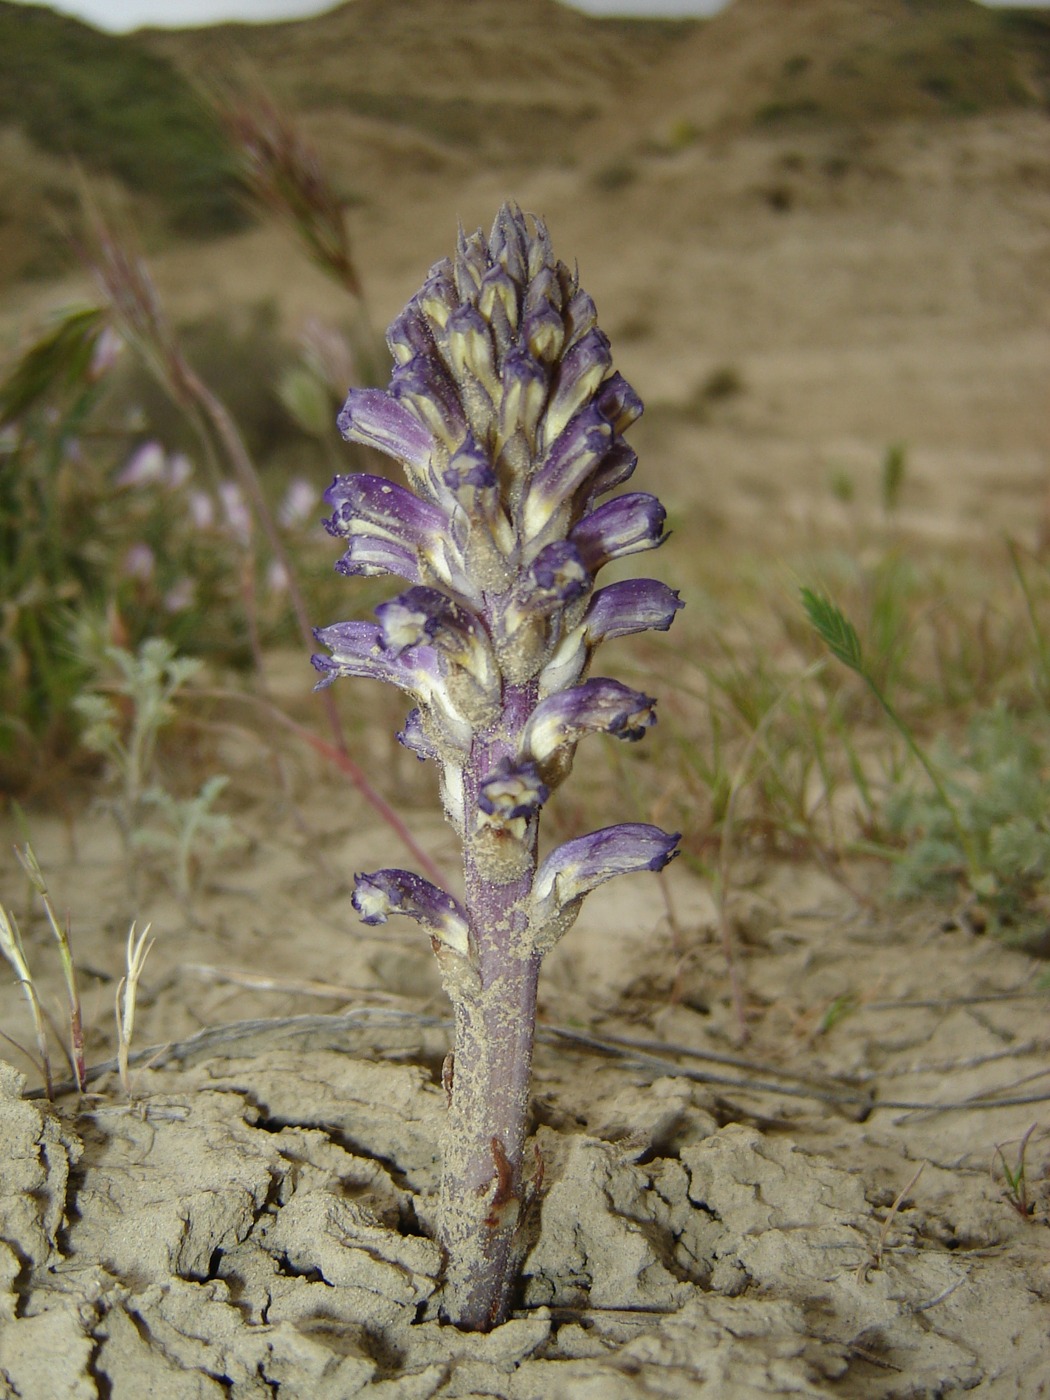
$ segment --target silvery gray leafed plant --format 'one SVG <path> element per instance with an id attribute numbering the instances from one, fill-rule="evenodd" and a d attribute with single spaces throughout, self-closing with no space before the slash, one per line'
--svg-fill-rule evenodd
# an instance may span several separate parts
<path id="1" fill-rule="evenodd" d="M 506 1318 L 519 1261 L 518 1238 L 526 1191 L 523 1164 L 539 967 L 544 954 L 574 921 L 585 894 L 614 874 L 661 869 L 674 854 L 678 837 L 641 822 L 616 825 L 567 841 L 537 863 L 538 824 L 543 803 L 569 774 L 579 740 L 596 731 L 637 740 L 654 721 L 654 700 L 610 678 L 589 676 L 593 652 L 604 639 L 669 626 L 681 604 L 675 591 L 652 579 L 594 585 L 606 562 L 662 543 L 665 512 L 655 496 L 638 492 L 609 496 L 633 474 L 637 459 L 622 435 L 643 411 L 639 398 L 612 365 L 608 341 L 597 325 L 594 303 L 566 265 L 554 259 L 545 225 L 506 204 L 489 235 L 460 236 L 456 257 L 438 263 L 387 333 L 395 366 L 388 390 L 352 389 L 339 419 L 343 436 L 393 456 L 406 470 L 407 487 L 367 473 L 337 477 L 325 496 L 334 511 L 326 527 L 348 545 L 336 568 L 347 576 L 393 574 L 409 588 L 376 609 L 376 621 L 339 623 L 316 631 L 330 655 L 314 657 L 323 686 L 344 675 L 389 680 L 416 701 L 398 738 L 419 756 L 437 763 L 446 813 L 464 843 L 463 902 L 409 871 L 391 868 L 357 877 L 353 904 L 368 924 L 405 914 L 428 929 L 457 1018 L 440 1213 L 440 1238 L 447 1255 L 442 1314 L 459 1327 L 484 1330 Z"/>

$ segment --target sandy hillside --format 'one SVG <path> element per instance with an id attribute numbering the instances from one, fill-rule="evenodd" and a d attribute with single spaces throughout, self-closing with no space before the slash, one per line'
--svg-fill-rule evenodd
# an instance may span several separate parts
<path id="1" fill-rule="evenodd" d="M 212 870 L 190 925 L 158 880 L 143 908 L 156 930 L 135 1042 L 156 1049 L 135 1067 L 136 1106 L 126 1106 L 112 1070 L 50 1112 L 22 1092 L 39 1080 L 13 1046 L 0 1085 L 0 1131 L 8 1157 L 0 1196 L 0 1395 L 28 1400 L 407 1397 L 845 1397 L 862 1400 L 972 1394 L 1023 1400 L 1050 1395 L 1045 994 L 1034 990 L 1046 963 L 981 937 L 943 906 L 905 910 L 885 900 L 880 867 L 860 866 L 845 883 L 813 864 L 741 852 L 729 906 L 751 1039 L 741 1047 L 712 890 L 684 866 L 597 892 L 544 971 L 533 1122 L 546 1173 L 514 1319 L 487 1339 L 463 1338 L 435 1322 L 441 1262 L 433 1242 L 446 1010 L 425 938 L 360 925 L 347 904 L 349 875 L 391 860 L 392 839 L 318 759 L 282 741 L 277 769 L 264 737 L 239 722 L 215 739 L 214 761 L 232 775 L 238 845 Z M 664 495 L 676 530 L 657 567 L 676 586 L 703 573 L 686 629 L 658 642 L 661 685 L 718 605 L 717 578 L 745 558 L 790 590 L 798 558 L 832 544 L 860 554 L 879 540 L 878 470 L 891 441 L 908 452 L 899 528 L 908 549 L 998 549 L 1005 533 L 1034 545 L 1045 521 L 1050 455 L 1050 116 L 1030 95 L 961 116 L 927 91 L 873 113 L 868 95 L 844 106 L 843 56 L 877 49 L 904 6 L 738 0 L 721 17 L 620 78 L 623 104 L 563 133 L 571 160 L 507 154 L 501 166 L 479 165 L 459 143 L 357 110 L 303 117 L 342 179 L 367 193 L 349 216 L 375 322 L 388 321 L 464 225 L 486 224 L 507 195 L 547 217 L 560 256 L 577 259 L 623 370 L 647 401 L 637 485 Z M 95 1064 L 112 1055 L 111 1004 L 128 916 L 116 842 L 105 822 L 78 809 L 31 812 L 35 844 L 60 908 L 72 907 Z M 332 292 L 277 229 L 255 229 L 230 241 L 164 253 L 154 270 L 178 315 L 273 297 L 288 327 L 332 311 Z M 388 765 L 390 712 L 361 720 L 361 752 L 405 802 L 415 835 L 450 869 L 456 857 L 424 775 Z M 1033 1212 L 1024 1220 L 1005 1198 L 1001 1162 L 1034 1123 L 1027 1151 Z M 748 119 L 805 77 L 828 109 L 774 121 Z M 9 870 L 0 885 L 24 919 L 33 962 L 48 968 L 47 932 Z M 303 662 L 273 660 L 279 701 L 309 717 Z M 546 64 L 543 97 L 569 123 L 576 72 Z M 26 318 L 76 286 L 19 288 L 6 314 Z M 30 1035 L 16 988 L 0 988 L 0 1025 L 20 1042 Z M 496 6 L 476 44 L 496 46 Z M 848 505 L 830 487 L 845 475 L 856 493 Z M 40 980 L 58 1007 L 57 969 Z"/>

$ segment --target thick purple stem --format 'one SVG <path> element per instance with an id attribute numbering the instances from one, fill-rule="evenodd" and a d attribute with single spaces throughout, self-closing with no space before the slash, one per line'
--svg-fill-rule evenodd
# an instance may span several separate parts
<path id="1" fill-rule="evenodd" d="M 518 1265 L 518 1229 L 522 1213 L 525 1137 L 529 1105 L 537 987 L 541 956 L 530 946 L 528 904 L 536 863 L 536 818 L 531 819 L 524 838 L 525 860 L 509 881 L 492 878 L 493 862 L 468 841 L 465 858 L 465 903 L 471 928 L 475 977 L 464 978 L 455 988 L 456 1034 L 450 1108 L 446 1127 L 439 1235 L 447 1257 L 443 1310 L 446 1319 L 467 1330 L 487 1330 L 507 1318 Z M 506 687 L 501 721 L 476 737 L 464 779 L 468 830 L 478 813 L 478 785 L 502 758 L 515 755 L 524 723 L 536 703 L 536 685 Z"/>

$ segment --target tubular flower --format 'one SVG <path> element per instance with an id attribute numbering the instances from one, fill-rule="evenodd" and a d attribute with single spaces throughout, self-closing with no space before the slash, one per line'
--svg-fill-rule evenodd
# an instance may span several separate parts
<path id="1" fill-rule="evenodd" d="M 650 824 L 624 823 L 608 827 L 562 844 L 548 855 L 537 871 L 533 887 L 532 906 L 533 918 L 544 931 L 543 940 L 547 947 L 567 929 L 576 915 L 585 895 L 600 884 L 616 875 L 646 870 L 659 871 L 677 854 L 678 833 L 670 834 Z"/>
<path id="2" fill-rule="evenodd" d="M 607 677 L 583 679 L 602 640 L 669 627 L 681 603 L 673 589 L 648 579 L 595 587 L 595 575 L 609 562 L 663 543 L 665 511 L 647 492 L 612 495 L 634 472 L 637 458 L 623 436 L 643 410 L 637 394 L 613 367 L 610 346 L 576 274 L 554 256 L 544 223 L 506 204 L 489 234 L 460 235 L 455 257 L 439 262 L 387 332 L 394 367 L 388 389 L 352 389 L 337 422 L 345 439 L 382 451 L 403 467 L 405 484 L 366 474 L 338 476 L 326 493 L 329 532 L 346 543 L 336 568 L 347 576 L 389 574 L 409 585 L 376 609 L 375 622 L 338 622 L 315 632 L 326 653 L 313 658 L 323 686 L 342 676 L 370 676 L 407 691 L 415 704 L 397 738 L 421 759 L 436 763 L 447 816 L 464 842 L 463 902 L 403 870 L 358 876 L 353 903 L 367 923 L 404 913 L 428 927 L 457 1016 L 456 1076 L 453 1080 L 441 1212 L 441 1239 L 448 1259 L 445 1314 L 463 1327 L 486 1328 L 506 1317 L 514 1274 L 536 987 L 541 955 L 572 921 L 588 891 L 617 874 L 660 869 L 674 855 L 678 837 L 642 823 L 613 826 L 566 843 L 537 865 L 538 827 L 544 803 L 570 772 L 580 739 L 595 732 L 636 741 L 655 720 L 655 700 Z"/>
<path id="3" fill-rule="evenodd" d="M 372 874 L 356 876 L 352 901 L 363 922 L 372 925 L 385 923 L 390 915 L 405 915 L 427 927 L 435 938 L 460 952 L 466 952 L 468 945 L 468 924 L 462 909 L 452 897 L 413 872 L 397 869 L 384 869 Z"/>

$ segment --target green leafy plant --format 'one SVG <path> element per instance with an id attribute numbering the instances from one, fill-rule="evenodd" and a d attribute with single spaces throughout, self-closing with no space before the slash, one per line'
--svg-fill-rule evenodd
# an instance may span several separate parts
<path id="1" fill-rule="evenodd" d="M 106 757 L 110 768 L 108 779 L 112 794 L 104 801 L 117 826 L 123 847 L 130 891 L 134 899 L 139 894 L 140 851 L 150 843 L 147 824 L 151 807 L 163 806 L 154 765 L 159 731 L 176 717 L 175 698 L 202 668 L 198 659 L 177 657 L 171 644 L 163 638 L 147 639 L 136 652 L 109 645 L 92 658 L 91 645 L 81 628 L 81 651 L 96 667 L 94 687 L 75 699 L 74 706 L 84 724 L 80 739 L 87 748 Z M 216 793 L 213 778 L 211 795 L 198 794 L 197 804 L 183 814 L 183 826 L 196 834 Z"/>
<path id="2" fill-rule="evenodd" d="M 79 453 L 80 437 L 97 406 L 101 390 L 105 319 L 96 309 L 73 309 L 46 326 L 0 381 L 0 716 L 0 750 L 13 751 L 15 738 L 45 734 L 60 722 L 83 678 L 83 669 L 63 644 L 70 610 L 100 597 L 106 568 L 98 544 L 107 524 L 98 512 L 104 482 Z M 84 520 L 91 519 L 96 528 L 85 531 Z"/>
<path id="3" fill-rule="evenodd" d="M 1050 753 L 1047 734 L 1032 730 L 1019 716 L 1001 706 L 974 716 L 964 745 L 956 748 L 943 739 L 935 748 L 935 760 L 955 815 L 952 819 L 938 795 L 903 784 L 892 790 L 885 808 L 889 828 L 907 844 L 894 870 L 892 889 L 905 896 L 949 892 L 963 872 L 968 874 L 971 889 L 984 900 L 996 931 L 1021 935 L 1046 922 L 1046 912 L 1039 907 L 1050 880 L 1050 791 L 1044 777 Z"/>
<path id="4" fill-rule="evenodd" d="M 224 849 L 231 839 L 232 823 L 228 815 L 213 810 L 215 802 L 230 782 L 226 775 L 211 775 L 197 793 L 187 798 L 176 797 L 162 787 L 154 785 L 145 792 L 143 799 L 145 805 L 155 813 L 164 825 L 143 827 L 138 837 L 138 844 L 146 849 L 170 855 L 173 859 L 170 876 L 172 887 L 180 903 L 187 912 L 191 912 L 198 870 L 206 851 L 214 856 Z"/>
<path id="5" fill-rule="evenodd" d="M 863 680 L 887 717 L 899 733 L 912 756 L 920 765 L 931 783 L 937 804 L 953 832 L 971 887 L 978 893 L 988 884 L 973 833 L 965 824 L 955 796 L 950 792 L 940 771 L 891 702 L 867 661 L 856 629 L 840 608 L 825 596 L 803 586 L 801 593 L 803 606 L 811 625 L 834 656 Z"/>
<path id="6" fill-rule="evenodd" d="M 1024 1222 L 1031 1222 L 1036 1214 L 1036 1202 L 1030 1190 L 1026 1157 L 1029 1143 L 1039 1126 L 1034 1122 L 1021 1137 L 995 1146 L 992 1162 L 992 1175 L 994 1180 L 997 1159 L 1003 1175 L 1005 1185 L 1000 1196 Z M 1004 1148 L 1012 1145 L 1017 1142 L 1017 1150 L 1013 1166 L 1007 1159 Z"/>

